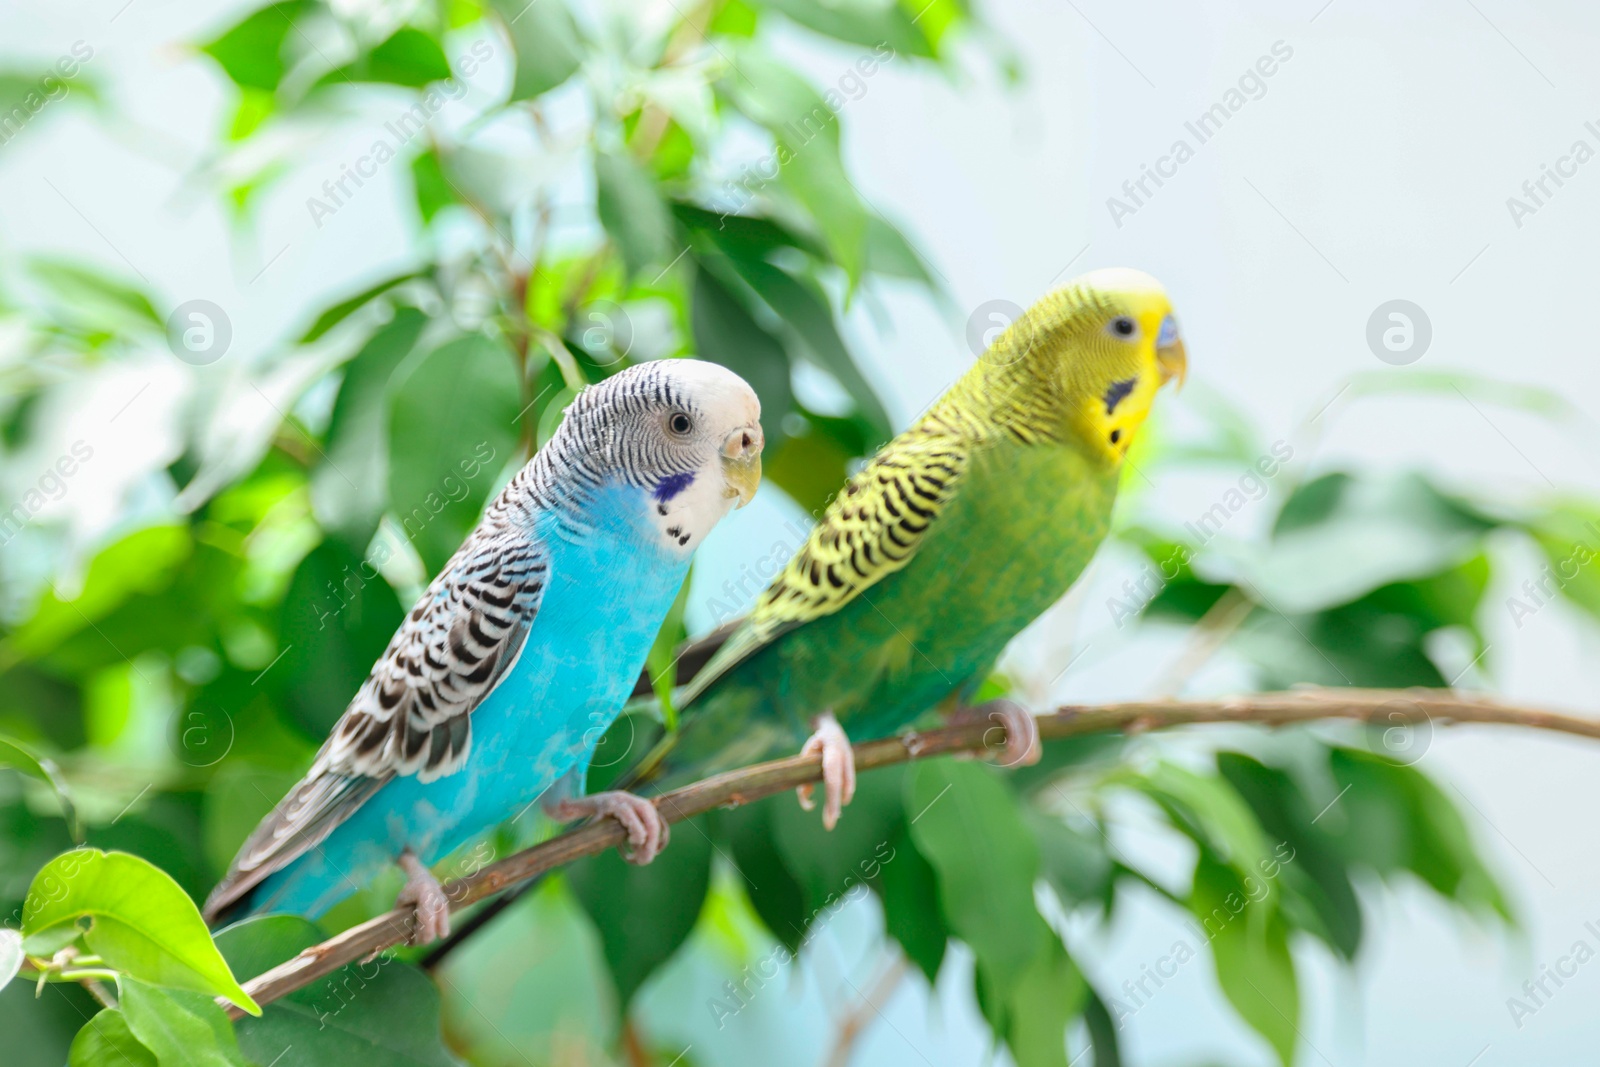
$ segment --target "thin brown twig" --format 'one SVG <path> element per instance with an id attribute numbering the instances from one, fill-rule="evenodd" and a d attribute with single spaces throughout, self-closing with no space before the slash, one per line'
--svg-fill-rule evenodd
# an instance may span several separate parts
<path id="1" fill-rule="evenodd" d="M 848 1067 L 855 1045 L 874 1020 L 881 1016 L 882 1009 L 908 972 L 907 962 L 904 956 L 896 952 L 886 967 L 862 995 L 861 1000 L 839 1023 L 833 1044 L 824 1062 L 825 1067 Z"/>
<path id="2" fill-rule="evenodd" d="M 1228 723 L 1286 726 L 1328 719 L 1349 719 L 1394 727 L 1404 725 L 1497 724 L 1544 730 L 1600 740 L 1600 719 L 1506 705 L 1445 690 L 1364 690 L 1351 688 L 1302 690 L 1195 701 L 1152 700 L 1091 707 L 1066 707 L 1038 718 L 1039 733 L 1045 741 L 1106 732 L 1138 732 L 1199 724 Z M 412 910 L 397 908 L 349 929 L 246 982 L 243 987 L 260 1004 L 267 1004 L 347 965 L 407 942 L 413 925 Z M 615 820 L 592 823 L 497 862 L 445 887 L 455 911 L 571 862 L 623 844 L 627 834 Z M 702 780 L 654 799 L 670 823 L 682 821 L 716 808 L 738 806 L 821 779 L 821 758 L 797 756 L 752 766 Z M 853 749 L 859 772 L 940 755 L 982 752 L 993 724 L 975 722 L 857 744 Z M 242 1013 L 224 1002 L 235 1019 Z"/>

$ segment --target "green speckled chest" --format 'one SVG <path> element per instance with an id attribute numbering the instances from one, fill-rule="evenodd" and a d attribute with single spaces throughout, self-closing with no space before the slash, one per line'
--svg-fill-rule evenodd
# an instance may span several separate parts
<path id="1" fill-rule="evenodd" d="M 809 733 L 811 716 L 830 707 L 854 739 L 888 735 L 912 722 L 951 693 L 981 679 L 1009 640 L 1064 594 L 1082 572 L 1107 533 L 1118 473 L 1066 445 L 1021 445 L 1009 439 L 977 453 L 960 489 L 910 564 L 858 595 L 838 612 L 798 627 L 729 672 L 691 710 L 671 764 L 693 763 L 704 772 L 790 751 Z"/>

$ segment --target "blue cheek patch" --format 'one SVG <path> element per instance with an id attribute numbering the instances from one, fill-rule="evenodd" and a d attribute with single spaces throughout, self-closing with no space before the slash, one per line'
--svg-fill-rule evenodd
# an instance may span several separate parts
<path id="1" fill-rule="evenodd" d="M 1169 315 L 1163 321 L 1157 339 L 1157 348 L 1164 348 L 1176 344 L 1179 339 L 1179 330 L 1175 318 Z"/>
<path id="2" fill-rule="evenodd" d="M 665 502 L 669 501 L 689 487 L 695 479 L 695 472 L 671 474 L 663 478 L 657 485 L 652 494 L 655 500 L 659 502 Z"/>

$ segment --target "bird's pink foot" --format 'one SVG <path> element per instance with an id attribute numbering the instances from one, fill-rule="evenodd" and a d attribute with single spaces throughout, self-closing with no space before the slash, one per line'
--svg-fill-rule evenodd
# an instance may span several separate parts
<path id="1" fill-rule="evenodd" d="M 443 887 L 431 870 L 407 849 L 399 858 L 399 864 L 408 879 L 397 898 L 397 907 L 411 906 L 415 912 L 410 943 L 414 945 L 425 945 L 448 936 L 450 932 L 450 912 L 449 901 Z"/>
<path id="2" fill-rule="evenodd" d="M 1037 721 L 1030 711 L 1016 702 L 1003 698 L 990 701 L 978 707 L 958 711 L 952 718 L 958 721 L 963 720 L 993 721 L 998 724 L 985 733 L 985 748 L 998 747 L 997 761 L 1000 766 L 1008 768 L 1037 764 L 1043 754 Z M 997 730 L 1002 734 L 999 738 L 991 738 Z"/>
<path id="3" fill-rule="evenodd" d="M 549 808 L 552 815 L 562 820 L 590 817 L 614 817 L 628 833 L 628 850 L 621 850 L 624 860 L 635 865 L 649 864 L 671 840 L 669 825 L 655 804 L 647 799 L 625 791 L 608 791 L 577 798 L 563 799 Z"/>
<path id="4" fill-rule="evenodd" d="M 815 731 L 800 750 L 801 757 L 819 755 L 822 759 L 824 798 L 822 821 L 825 829 L 831 831 L 837 824 L 844 806 L 852 801 L 856 786 L 856 771 L 853 751 L 849 739 L 831 712 L 826 712 L 814 721 Z M 814 809 L 814 783 L 797 787 L 798 802 L 807 811 Z"/>

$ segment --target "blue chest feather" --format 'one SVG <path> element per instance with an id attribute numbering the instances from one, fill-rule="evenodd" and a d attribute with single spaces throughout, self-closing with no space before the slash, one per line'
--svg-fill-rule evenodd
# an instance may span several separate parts
<path id="1" fill-rule="evenodd" d="M 471 714 L 472 746 L 465 765 L 455 773 L 425 784 L 412 777 L 395 778 L 380 789 L 321 845 L 266 880 L 252 903 L 252 911 L 287 910 L 316 915 L 359 887 L 408 847 L 430 865 L 481 832 L 524 811 L 562 776 L 586 768 L 597 743 L 612 722 L 641 670 L 650 646 L 687 572 L 688 559 L 671 552 L 647 518 L 650 500 L 645 490 L 618 486 L 601 490 L 584 516 L 593 530 L 578 538 L 559 532 L 552 516 L 540 519 L 534 535 L 549 548 L 549 580 L 520 654 L 499 684 Z"/>

